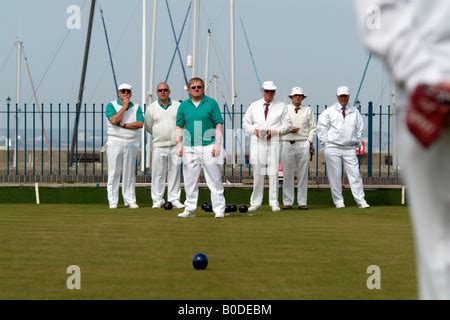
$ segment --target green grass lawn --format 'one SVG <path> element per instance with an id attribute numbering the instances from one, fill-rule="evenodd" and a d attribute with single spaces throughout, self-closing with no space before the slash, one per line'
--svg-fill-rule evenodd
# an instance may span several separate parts
<path id="1" fill-rule="evenodd" d="M 123 209 L 109 210 L 105 204 L 0 204 L 0 299 L 416 299 L 415 259 L 411 227 L 406 206 L 374 206 L 365 210 L 358 209 L 350 201 L 347 208 L 338 210 L 329 205 L 311 204 L 308 211 L 286 211 L 272 213 L 267 206 L 252 217 L 229 217 L 222 220 L 213 218 L 212 214 L 200 212 L 192 219 L 181 219 L 176 216 L 181 210 L 168 211 L 152 209 L 145 203 L 138 209 Z M 70 264 L 81 267 L 81 290 L 67 290 L 66 285 L 67 275 L 66 270 Z M 371 264 L 381 267 L 381 290 L 370 290 L 366 287 L 367 269 Z M 193 270 L 191 257 L 198 252 L 204 252 L 209 258 L 208 268 L 203 271 Z"/>

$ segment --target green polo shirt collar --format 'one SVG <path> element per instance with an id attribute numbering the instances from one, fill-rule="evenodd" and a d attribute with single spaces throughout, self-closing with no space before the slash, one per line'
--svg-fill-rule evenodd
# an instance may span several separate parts
<path id="1" fill-rule="evenodd" d="M 158 99 L 158 103 L 160 106 L 162 108 L 166 110 L 172 105 L 172 101 L 169 97 L 169 102 L 167 106 L 165 106 L 161 103 L 160 99 Z"/>

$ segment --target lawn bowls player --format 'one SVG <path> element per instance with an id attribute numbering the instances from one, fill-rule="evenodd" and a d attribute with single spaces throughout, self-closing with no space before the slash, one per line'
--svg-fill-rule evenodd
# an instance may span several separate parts
<path id="1" fill-rule="evenodd" d="M 176 123 L 177 129 L 177 155 L 183 158 L 183 170 L 185 191 L 186 195 L 185 208 L 184 212 L 177 215 L 182 218 L 194 217 L 197 206 L 199 189 L 198 182 L 201 171 L 203 169 L 207 185 L 211 193 L 211 198 L 212 208 L 216 218 L 224 218 L 225 204 L 224 189 L 222 179 L 221 165 L 223 161 L 224 152 L 222 147 L 223 125 L 223 119 L 217 102 L 204 94 L 205 86 L 204 81 L 199 78 L 191 78 L 188 83 L 188 90 L 190 97 L 186 100 L 182 102 L 178 110 Z"/>
<path id="2" fill-rule="evenodd" d="M 144 118 L 141 108 L 138 104 L 134 104 L 131 100 L 132 92 L 132 85 L 124 83 L 118 87 L 118 99 L 112 101 L 106 106 L 107 128 L 107 133 L 108 137 L 107 144 L 108 175 L 107 190 L 109 206 L 112 210 L 118 207 L 120 177 L 122 176 L 122 193 L 125 207 L 134 208 L 139 208 L 136 202 L 135 187 L 135 164 L 139 146 L 140 145 L 139 134 L 140 130 L 143 126 Z"/>
<path id="3" fill-rule="evenodd" d="M 263 98 L 252 103 L 248 108 L 243 119 L 243 129 L 251 135 L 250 148 L 250 160 L 253 166 L 254 179 L 249 211 L 254 211 L 260 209 L 263 201 L 264 181 L 265 174 L 269 179 L 269 204 L 273 212 L 280 211 L 278 196 L 278 171 L 280 162 L 281 142 L 281 136 L 289 132 L 293 126 L 285 104 L 274 99 L 276 88 L 275 84 L 271 81 L 265 81 L 262 86 L 262 92 Z"/>
<path id="4" fill-rule="evenodd" d="M 316 131 L 316 126 L 313 112 L 311 108 L 302 104 L 303 100 L 307 97 L 304 93 L 302 87 L 293 87 L 289 95 L 291 102 L 287 107 L 293 126 L 289 133 L 282 137 L 282 151 L 281 155 L 283 171 L 283 209 L 291 209 L 294 202 L 294 191 L 295 193 L 294 180 L 295 172 L 297 172 L 298 183 L 297 188 L 297 197 L 298 209 L 307 211 L 308 172 L 310 156 L 311 152 L 314 152 L 314 139 Z"/>
<path id="5" fill-rule="evenodd" d="M 350 89 L 346 86 L 342 86 L 337 89 L 337 102 L 323 111 L 318 118 L 317 130 L 317 134 L 321 144 L 324 148 L 324 152 L 333 202 L 337 208 L 345 208 L 342 192 L 342 165 L 343 165 L 348 178 L 351 190 L 354 198 L 359 208 L 368 208 L 369 206 L 365 199 L 362 178 L 359 171 L 359 163 L 356 153 L 356 149 L 359 145 L 360 140 L 363 129 L 363 121 L 361 115 L 357 109 L 349 104 L 350 94 Z"/>
<path id="6" fill-rule="evenodd" d="M 418 279 L 419 299 L 450 299 L 450 158 L 450 1 L 446 0 L 423 1 L 425 0 L 408 1 L 403 0 L 393 1 L 357 0 L 356 3 L 360 29 L 365 43 L 370 50 L 382 58 L 392 73 L 397 88 L 398 106 L 396 119 L 398 158 L 407 187 L 407 192 L 415 239 Z M 374 18 L 368 16 L 369 8 L 378 8 L 383 18 L 381 28 L 375 28 L 367 22 Z"/>
<path id="7" fill-rule="evenodd" d="M 161 208 L 165 202 L 164 197 L 166 178 L 167 174 L 167 200 L 176 208 L 184 208 L 184 205 L 179 201 L 181 193 L 180 180 L 181 160 L 176 154 L 176 143 L 175 139 L 176 131 L 176 117 L 180 102 L 170 99 L 170 89 L 168 83 L 162 82 L 157 85 L 157 93 L 158 99 L 151 104 L 147 109 L 145 113 L 145 130 L 151 134 L 152 140 L 152 159 L 151 182 L 151 196 L 153 204 L 152 208 Z"/>

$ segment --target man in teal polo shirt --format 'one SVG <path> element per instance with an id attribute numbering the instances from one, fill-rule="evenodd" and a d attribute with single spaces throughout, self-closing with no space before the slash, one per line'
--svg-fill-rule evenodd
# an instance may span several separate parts
<path id="1" fill-rule="evenodd" d="M 199 78 L 191 78 L 188 83 L 188 90 L 190 98 L 181 103 L 177 113 L 176 129 L 177 155 L 183 158 L 183 172 L 186 197 L 184 213 L 177 215 L 182 218 L 194 217 L 198 199 L 198 181 L 202 167 L 204 172 L 207 185 L 211 192 L 211 201 L 214 213 L 216 218 L 223 218 L 225 209 L 224 187 L 222 182 L 220 165 L 223 164 L 223 152 L 221 144 L 223 133 L 223 119 L 217 102 L 204 94 L 205 85 L 203 80 Z"/>
<path id="2" fill-rule="evenodd" d="M 144 117 L 140 106 L 131 102 L 132 90 L 132 86 L 128 84 L 121 84 L 118 89 L 118 99 L 112 101 L 106 106 L 107 128 L 108 139 L 107 144 L 108 174 L 107 190 L 110 209 L 117 209 L 119 194 L 120 177 L 122 174 L 122 193 L 125 207 L 137 208 L 135 192 L 135 176 L 134 171 L 136 158 L 139 146 L 139 129 L 143 127 L 144 121 Z"/>

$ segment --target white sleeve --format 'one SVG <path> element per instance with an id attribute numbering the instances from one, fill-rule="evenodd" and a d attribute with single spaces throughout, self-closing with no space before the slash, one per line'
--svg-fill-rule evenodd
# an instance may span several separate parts
<path id="1" fill-rule="evenodd" d="M 288 107 L 287 106 L 283 104 L 283 109 L 281 125 L 280 130 L 280 135 L 284 135 L 288 133 L 289 133 L 292 128 L 292 121 L 289 115 Z"/>
<path id="2" fill-rule="evenodd" d="M 247 110 L 243 118 L 243 125 L 244 131 L 250 134 L 250 135 L 254 134 L 256 127 L 254 124 L 253 117 L 253 104 L 251 104 Z"/>
<path id="3" fill-rule="evenodd" d="M 328 117 L 328 113 L 325 109 L 320 115 L 318 119 L 317 128 L 317 134 L 321 144 L 325 146 L 327 144 L 328 140 L 328 131 L 330 126 L 329 115 Z"/>
<path id="4" fill-rule="evenodd" d="M 316 126 L 314 116 L 314 111 L 313 113 L 312 109 L 309 109 L 308 116 L 309 130 L 308 141 L 309 139 L 310 143 L 314 143 L 314 139 L 316 132 Z"/>
<path id="5" fill-rule="evenodd" d="M 151 134 L 152 134 L 152 128 L 153 124 L 152 117 L 150 113 L 151 107 L 151 105 L 149 105 L 145 113 L 144 120 L 144 127 L 147 132 Z"/>
<path id="6" fill-rule="evenodd" d="M 355 111 L 357 112 L 356 123 L 356 136 L 359 142 L 359 140 L 361 140 L 362 133 L 364 128 L 364 125 L 362 117 L 359 111 Z"/>
<path id="7" fill-rule="evenodd" d="M 373 52 L 383 58 L 391 70 L 395 79 L 401 86 L 405 86 L 408 92 L 412 92 L 417 85 L 423 83 L 437 83 L 446 77 L 441 73 L 438 65 L 433 57 L 433 48 L 426 45 L 427 41 L 423 36 L 425 28 L 419 24 L 417 18 L 425 3 L 429 6 L 449 6 L 450 2 L 446 0 L 435 0 L 431 1 L 423 0 L 410 1 L 406 0 L 355 0 L 357 12 L 358 25 L 365 45 Z"/>

